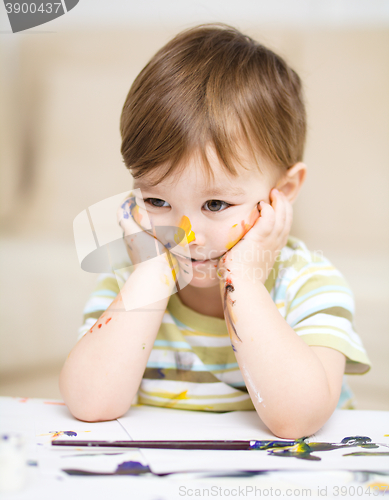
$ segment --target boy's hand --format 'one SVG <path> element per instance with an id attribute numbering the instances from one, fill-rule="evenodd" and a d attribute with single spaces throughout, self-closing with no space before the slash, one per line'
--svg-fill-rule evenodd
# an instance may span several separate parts
<path id="1" fill-rule="evenodd" d="M 174 279 L 180 270 L 176 259 L 161 242 L 157 239 L 155 228 L 147 229 L 141 226 L 142 219 L 148 225 L 148 217 L 147 212 L 136 203 L 135 197 L 131 191 L 127 200 L 123 201 L 117 212 L 117 219 L 119 224 L 123 230 L 123 236 L 128 254 L 135 269 L 144 262 L 153 260 L 162 262 L 169 265 L 173 273 Z"/>
<path id="2" fill-rule="evenodd" d="M 293 219 L 293 211 L 292 206 L 283 193 L 274 188 L 270 193 L 271 204 L 262 201 L 257 205 L 259 216 L 254 224 L 244 235 L 220 260 L 218 264 L 218 276 L 224 279 L 232 272 L 232 275 L 241 275 L 253 281 L 259 281 L 265 283 L 272 268 L 282 248 L 286 245 Z"/>

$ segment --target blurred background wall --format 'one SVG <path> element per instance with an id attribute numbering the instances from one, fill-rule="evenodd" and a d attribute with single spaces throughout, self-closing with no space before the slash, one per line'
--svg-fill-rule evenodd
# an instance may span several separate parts
<path id="1" fill-rule="evenodd" d="M 374 365 L 366 376 L 349 376 L 360 409 L 389 409 L 389 213 L 389 3 L 378 0 L 345 1 L 296 0 L 186 1 L 81 0 L 71 12 L 49 23 L 19 34 L 12 34 L 2 3 L 0 31 L 0 175 L 1 280 L 0 285 L 0 395 L 60 398 L 57 383 L 58 375 L 65 358 L 75 343 L 84 305 L 95 283 L 96 275 L 83 272 L 79 266 L 73 238 L 73 220 L 84 208 L 132 187 L 132 179 L 121 160 L 119 118 L 126 95 L 134 78 L 156 51 L 179 31 L 204 22 L 226 22 L 282 54 L 304 80 L 309 122 L 309 129 L 305 160 L 308 166 L 307 180 L 295 205 L 292 234 L 303 239 L 311 250 L 322 251 L 343 273 L 353 289 L 356 303 L 356 326 Z"/>

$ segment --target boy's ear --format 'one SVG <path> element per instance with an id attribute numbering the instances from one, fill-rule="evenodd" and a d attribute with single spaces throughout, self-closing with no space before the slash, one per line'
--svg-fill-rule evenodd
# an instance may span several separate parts
<path id="1" fill-rule="evenodd" d="M 300 162 L 289 168 L 278 182 L 276 186 L 278 190 L 283 192 L 286 197 L 290 202 L 294 202 L 297 197 L 302 186 L 305 180 L 307 172 L 307 168 L 305 164 Z"/>

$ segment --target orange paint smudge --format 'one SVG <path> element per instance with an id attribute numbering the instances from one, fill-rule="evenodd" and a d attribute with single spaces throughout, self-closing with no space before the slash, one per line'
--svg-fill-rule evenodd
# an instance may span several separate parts
<path id="1" fill-rule="evenodd" d="M 238 224 L 234 224 L 231 228 L 228 235 L 228 242 L 226 245 L 227 251 L 231 248 L 240 241 L 240 240 L 253 226 L 258 218 L 259 213 L 256 207 L 251 211 L 248 220 L 247 224 L 244 220 L 241 220 L 241 227 L 238 226 Z"/>
<path id="2" fill-rule="evenodd" d="M 368 487 L 383 493 L 384 494 L 388 491 L 389 487 L 389 483 L 378 482 L 374 482 L 369 484 Z"/>
<path id="3" fill-rule="evenodd" d="M 179 224 L 179 228 L 183 229 L 185 232 L 186 237 L 187 241 L 188 244 L 195 240 L 195 234 L 191 227 L 191 225 L 190 221 L 188 217 L 184 215 L 181 219 Z M 174 242 L 181 246 L 185 246 L 186 243 L 185 240 L 180 241 L 180 239 L 178 235 L 178 230 L 177 232 L 174 236 Z"/>
<path id="4" fill-rule="evenodd" d="M 108 321 L 105 322 L 106 325 L 112 318 L 110 318 L 106 320 Z"/>
<path id="5" fill-rule="evenodd" d="M 90 331 L 91 334 L 94 327 L 95 327 L 99 320 L 97 320 L 94 325 L 93 325 L 89 331 Z"/>
<path id="6" fill-rule="evenodd" d="M 23 398 L 18 401 L 21 403 L 26 403 L 27 402 L 29 398 Z"/>
<path id="7" fill-rule="evenodd" d="M 243 234 L 238 224 L 234 224 L 229 231 L 228 238 L 228 242 L 226 245 L 226 249 L 228 250 L 234 246 L 241 238 Z"/>
<path id="8" fill-rule="evenodd" d="M 102 324 L 100 324 L 99 323 L 98 328 L 101 328 Z"/>

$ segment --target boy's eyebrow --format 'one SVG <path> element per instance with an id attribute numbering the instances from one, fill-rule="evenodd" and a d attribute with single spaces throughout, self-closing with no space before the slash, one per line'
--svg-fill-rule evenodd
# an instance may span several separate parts
<path id="1" fill-rule="evenodd" d="M 244 195 L 247 193 L 241 188 L 237 187 L 233 187 L 225 188 L 216 187 L 214 188 L 208 188 L 200 193 L 204 196 L 235 196 Z M 147 190 L 148 189 L 159 191 L 157 186 L 150 187 L 147 185 L 139 182 L 134 184 L 134 189 L 140 188 L 141 190 L 143 189 Z"/>
<path id="2" fill-rule="evenodd" d="M 210 188 L 203 191 L 202 194 L 204 196 L 213 196 L 211 195 L 220 196 L 232 196 L 245 195 L 246 193 L 244 190 L 238 187 L 223 188 L 223 189 L 217 187 L 213 188 Z"/>

